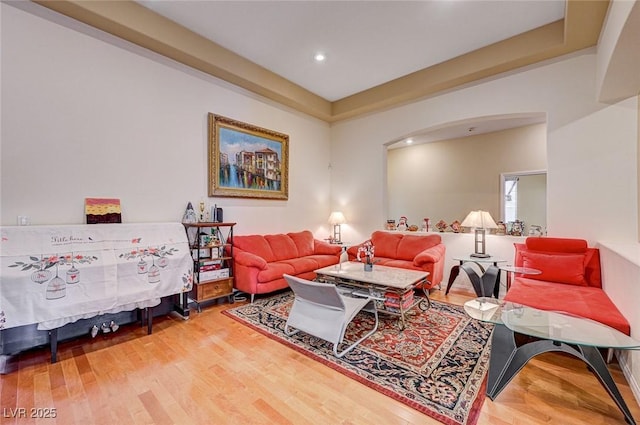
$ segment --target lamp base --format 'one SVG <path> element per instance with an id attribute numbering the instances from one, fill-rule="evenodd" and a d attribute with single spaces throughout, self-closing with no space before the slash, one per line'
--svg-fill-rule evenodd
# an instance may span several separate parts
<path id="1" fill-rule="evenodd" d="M 480 258 L 489 258 L 492 256 L 488 254 L 477 253 L 473 253 L 469 255 L 471 256 L 469 257 Z"/>

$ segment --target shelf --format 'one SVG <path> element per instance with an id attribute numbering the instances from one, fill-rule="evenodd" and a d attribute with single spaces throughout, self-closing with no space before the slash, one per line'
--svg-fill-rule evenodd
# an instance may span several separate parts
<path id="1" fill-rule="evenodd" d="M 193 289 L 190 294 L 190 301 L 196 304 L 198 311 L 201 312 L 201 304 L 228 296 L 229 302 L 233 302 L 233 292 L 234 280 L 233 271 L 234 267 L 233 260 L 233 228 L 236 223 L 230 222 L 200 222 L 198 223 L 183 223 L 188 236 L 191 232 L 193 241 L 190 245 L 192 253 L 194 282 Z M 213 278 L 217 269 L 211 270 L 200 270 L 207 267 L 201 263 L 219 264 L 221 269 L 228 270 L 228 276 Z M 209 279 L 200 281 L 201 277 L 209 277 Z M 214 245 L 207 244 L 211 241 L 215 241 Z M 210 234 L 211 238 L 203 238 Z M 211 229 L 211 232 L 203 229 Z"/>

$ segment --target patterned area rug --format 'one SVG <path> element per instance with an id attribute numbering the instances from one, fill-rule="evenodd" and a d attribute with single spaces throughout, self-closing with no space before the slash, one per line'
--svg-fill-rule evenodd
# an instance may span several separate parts
<path id="1" fill-rule="evenodd" d="M 407 326 L 403 331 L 399 330 L 397 317 L 381 313 L 378 331 L 340 359 L 332 354 L 332 344 L 311 336 L 303 332 L 299 332 L 289 337 L 283 331 L 293 299 L 293 292 L 286 292 L 225 311 L 227 315 L 353 378 L 445 424 L 475 424 L 484 399 L 490 348 L 490 337 L 493 325 L 477 321 L 468 317 L 462 307 L 434 301 L 431 308 L 425 311 L 426 303 L 422 303 L 407 315 Z M 374 319 L 371 313 L 359 314 L 349 326 L 345 338 L 347 342 L 357 340 L 361 329 L 365 332 L 373 327 Z"/>

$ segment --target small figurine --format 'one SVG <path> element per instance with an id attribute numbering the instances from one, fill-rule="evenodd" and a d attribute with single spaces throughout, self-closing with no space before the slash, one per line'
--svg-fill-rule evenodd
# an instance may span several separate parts
<path id="1" fill-rule="evenodd" d="M 408 228 L 407 221 L 407 217 L 405 216 L 401 216 L 398 222 L 397 229 L 397 230 L 402 231 L 408 230 L 406 229 Z"/>
<path id="2" fill-rule="evenodd" d="M 196 214 L 191 203 L 192 202 L 188 202 L 182 221 L 184 223 L 197 223 L 198 221 Z"/>

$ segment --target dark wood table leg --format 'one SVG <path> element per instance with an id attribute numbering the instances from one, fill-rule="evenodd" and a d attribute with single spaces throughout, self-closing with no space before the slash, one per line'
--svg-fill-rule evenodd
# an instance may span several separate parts
<path id="1" fill-rule="evenodd" d="M 49 331 L 50 340 L 51 354 L 51 363 L 56 363 L 57 359 L 57 350 L 58 342 L 57 335 L 57 333 L 58 335 L 57 328 Z"/>

